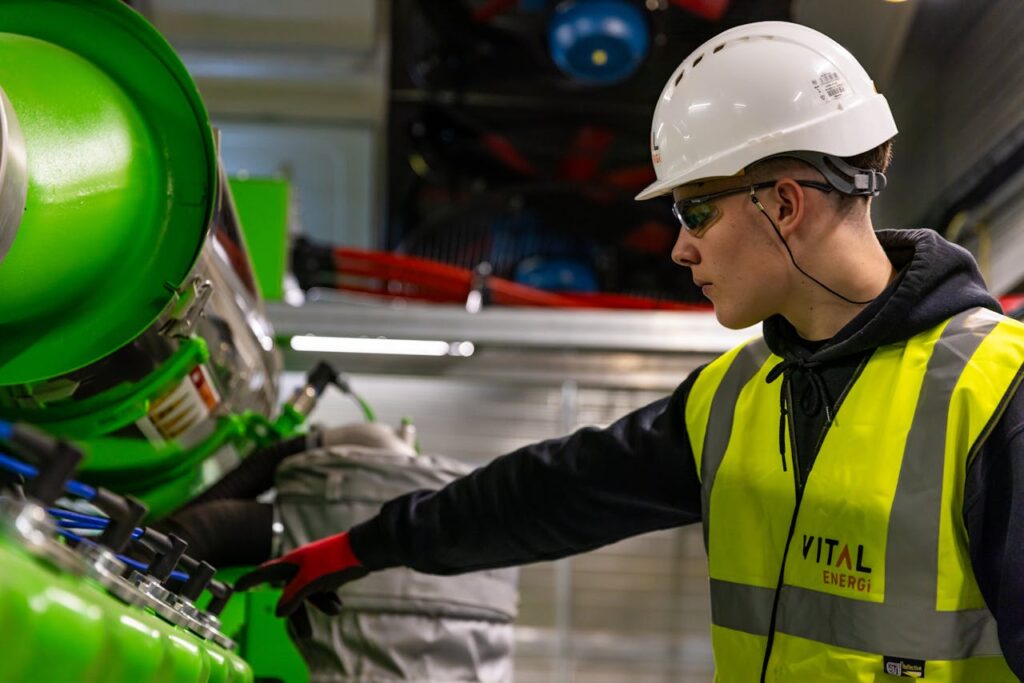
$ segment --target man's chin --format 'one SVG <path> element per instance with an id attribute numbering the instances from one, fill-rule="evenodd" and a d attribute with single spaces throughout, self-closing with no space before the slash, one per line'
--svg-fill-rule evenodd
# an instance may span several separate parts
<path id="1" fill-rule="evenodd" d="M 741 330 L 755 325 L 762 321 L 756 317 L 740 312 L 727 310 L 715 304 L 714 309 L 717 321 L 724 327 L 731 330 Z"/>

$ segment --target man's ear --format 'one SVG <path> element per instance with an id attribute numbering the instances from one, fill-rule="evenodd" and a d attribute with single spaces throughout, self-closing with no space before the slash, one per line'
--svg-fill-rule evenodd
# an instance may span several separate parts
<path id="1" fill-rule="evenodd" d="M 792 178 L 784 177 L 777 182 L 772 191 L 775 206 L 770 209 L 780 232 L 787 239 L 794 233 L 797 227 L 803 220 L 805 215 L 807 198 L 804 189 Z"/>

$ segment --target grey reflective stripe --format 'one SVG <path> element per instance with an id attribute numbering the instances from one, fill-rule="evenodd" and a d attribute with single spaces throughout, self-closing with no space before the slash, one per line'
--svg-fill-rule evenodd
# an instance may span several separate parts
<path id="1" fill-rule="evenodd" d="M 987 609 L 940 611 L 935 610 L 938 581 L 938 540 L 948 411 L 954 388 L 974 352 L 1002 317 L 978 308 L 955 316 L 942 332 L 930 358 L 908 436 L 892 508 L 887 543 L 885 604 L 873 603 L 787 585 L 782 588 L 775 627 L 780 632 L 844 648 L 879 654 L 891 654 L 931 660 L 953 660 L 976 656 L 1001 656 L 994 619 Z M 759 635 L 768 635 L 769 623 L 764 613 L 770 616 L 775 590 L 712 580 L 712 618 L 716 625 Z"/>
<path id="2" fill-rule="evenodd" d="M 732 432 L 733 417 L 740 392 L 763 365 L 771 354 L 763 338 L 759 338 L 749 342 L 744 348 L 739 351 L 726 371 L 713 396 L 703 445 L 701 462 L 702 502 L 702 515 L 705 550 L 708 548 L 708 539 L 710 494 L 717 471 L 724 457 Z"/>
<path id="3" fill-rule="evenodd" d="M 779 632 L 853 650 L 878 654 L 901 655 L 930 660 L 953 660 L 976 656 L 1001 655 L 995 623 L 987 609 L 941 612 L 931 611 L 923 619 L 920 612 L 894 604 L 882 604 L 850 599 L 792 586 L 784 586 L 776 626 Z M 768 636 L 775 590 L 711 579 L 712 621 L 715 625 L 760 636 Z"/>
<path id="4" fill-rule="evenodd" d="M 953 660 L 976 656 L 1001 654 L 994 620 L 987 609 L 939 612 L 932 607 L 925 612 L 913 607 L 908 608 L 888 599 L 886 603 L 873 603 L 791 586 L 784 586 L 776 623 L 779 632 L 845 648 L 878 654 L 896 655 L 929 660 Z"/>
<path id="5" fill-rule="evenodd" d="M 761 636 L 768 636 L 774 597 L 774 589 L 735 583 L 711 578 L 710 586 L 712 621 L 715 625 Z"/>
<path id="6" fill-rule="evenodd" d="M 886 546 L 886 568 L 885 587 L 886 599 L 898 600 L 903 607 L 929 613 L 935 610 L 937 588 L 939 531 L 948 413 L 954 388 L 973 354 L 999 321 L 975 309 L 957 315 L 949 322 L 936 343 L 925 374 L 908 436 L 890 515 Z"/>

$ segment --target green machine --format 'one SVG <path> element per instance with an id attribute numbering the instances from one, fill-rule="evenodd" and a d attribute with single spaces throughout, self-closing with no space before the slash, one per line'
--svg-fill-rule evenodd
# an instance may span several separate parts
<path id="1" fill-rule="evenodd" d="M 174 51 L 152 26 L 119 0 L 0 0 L 0 421 L 31 425 L 76 445 L 85 453 L 75 479 L 138 498 L 156 520 L 182 506 L 221 472 L 257 448 L 302 433 L 310 400 L 277 406 L 280 363 L 205 107 L 193 82 Z M 24 514 L 0 513 L 9 530 L 0 534 L 0 630 L 27 635 L 24 657 L 6 655 L 0 669 L 1 680 L 248 681 L 254 674 L 245 661 L 216 642 L 163 620 L 152 609 L 111 599 L 93 579 L 67 565 L 26 552 L 26 539 L 11 531 Z M 236 622 L 232 635 L 254 653 L 280 650 L 282 658 L 297 660 L 280 623 L 262 609 L 244 615 L 259 628 Z M 56 657 L 46 658 L 46 650 L 74 661 L 76 674 L 66 677 Z M 261 605 L 274 599 L 266 593 L 251 597 Z"/>
<path id="2" fill-rule="evenodd" d="M 5 0 L 0 3 L 0 119 L 4 123 L 0 160 L 0 418 L 31 423 L 83 444 L 89 454 L 79 477 L 139 496 L 157 518 L 177 507 L 202 486 L 200 463 L 227 448 L 242 456 L 254 446 L 292 433 L 303 419 L 289 411 L 275 417 L 279 364 L 228 188 L 220 174 L 214 137 L 198 92 L 180 61 L 160 35 L 135 12 L 112 0 Z"/>
<path id="3" fill-rule="evenodd" d="M 288 254 L 287 245 L 287 229 L 290 194 L 288 181 L 280 178 L 248 178 L 233 177 L 229 180 L 231 192 L 241 217 L 247 244 L 253 262 L 260 291 L 265 301 L 281 301 L 285 295 L 283 285 Z"/>
<path id="4" fill-rule="evenodd" d="M 162 682 L 251 683 L 254 675 L 249 665 L 233 652 L 233 645 L 218 633 L 197 627 L 194 631 L 184 627 L 184 617 L 112 574 L 97 570 L 117 561 L 107 558 L 106 564 L 89 562 L 84 556 L 53 540 L 52 525 L 42 507 L 30 503 L 7 500 L 0 502 L 0 629 L 6 634 L 4 656 L 0 661 L 0 681 L 49 681 L 67 683 L 153 683 Z M 157 617 L 156 609 L 170 613 L 170 620 Z"/>

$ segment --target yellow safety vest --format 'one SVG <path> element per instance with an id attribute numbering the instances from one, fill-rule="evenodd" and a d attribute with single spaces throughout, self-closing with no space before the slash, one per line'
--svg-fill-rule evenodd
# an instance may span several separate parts
<path id="1" fill-rule="evenodd" d="M 798 496 L 791 438 L 779 454 L 780 384 L 766 382 L 766 376 L 782 359 L 771 354 L 759 338 L 722 355 L 700 373 L 688 397 L 685 418 L 702 486 L 704 537 L 708 553 L 712 603 L 712 639 L 718 683 L 785 682 L 803 683 L 892 681 L 899 676 L 946 682 L 981 683 L 1016 681 L 1000 650 L 993 618 L 984 602 L 972 570 L 962 512 L 966 471 L 1020 382 L 1024 360 L 1024 325 L 989 311 L 975 308 L 902 342 L 876 348 L 840 400 L 807 480 Z M 793 464 L 783 470 L 782 458 Z"/>

